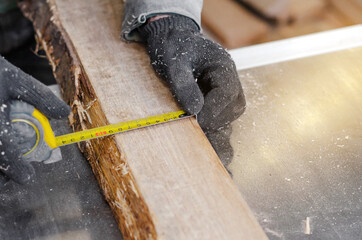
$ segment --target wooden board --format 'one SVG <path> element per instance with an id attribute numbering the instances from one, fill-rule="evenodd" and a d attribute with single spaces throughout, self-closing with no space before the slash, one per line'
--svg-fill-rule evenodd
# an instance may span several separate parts
<path id="1" fill-rule="evenodd" d="M 202 22 L 218 39 L 222 45 L 230 49 L 248 45 L 253 42 L 266 36 L 269 28 L 267 24 L 253 15 L 233 0 L 205 0 L 202 15 Z"/>
<path id="2" fill-rule="evenodd" d="M 279 22 L 285 22 L 288 20 L 289 16 L 289 0 L 239 0 L 242 2 L 253 8 L 264 16 L 271 19 L 275 19 Z"/>
<path id="3" fill-rule="evenodd" d="M 322 12 L 318 15 L 310 16 L 302 21 L 297 21 L 292 24 L 286 25 L 282 25 L 275 29 L 268 37 L 270 42 L 272 40 L 277 40 L 290 38 L 298 36 L 301 36 L 313 33 L 321 32 L 338 28 L 348 25 L 341 22 L 337 15 L 332 13 L 333 8 L 331 11 Z"/>
<path id="4" fill-rule="evenodd" d="M 362 7 L 362 0 L 354 0 L 354 2 L 355 2 L 360 6 Z"/>
<path id="5" fill-rule="evenodd" d="M 349 19 L 344 17 L 337 9 L 329 5 L 326 10 L 315 16 L 310 16 L 309 18 L 294 22 L 292 24 L 282 25 L 278 26 L 269 33 L 267 37 L 256 43 L 267 42 L 272 41 L 300 36 L 313 33 L 322 32 L 328 30 L 336 29 L 356 24 Z"/>
<path id="6" fill-rule="evenodd" d="M 325 9 L 327 5 L 327 0 L 306 0 L 302 1 L 298 0 L 289 0 L 289 19 L 292 21 L 306 21 L 314 17 L 321 15 Z"/>
<path id="7" fill-rule="evenodd" d="M 230 166 L 234 179 L 270 239 L 327 239 L 331 240 L 348 239 L 360 239 L 362 222 L 361 216 L 362 178 L 361 172 L 362 166 L 362 83 L 361 79 L 362 73 L 362 39 L 361 28 L 354 28 L 355 36 L 349 33 L 347 39 L 356 39 L 360 46 L 326 54 L 281 62 L 242 70 L 239 75 L 244 87 L 248 106 L 243 116 L 233 123 L 232 144 L 235 151 L 235 156 Z M 277 57 L 279 51 L 288 52 L 284 45 L 289 44 L 297 48 L 311 44 L 281 41 L 275 44 L 269 43 L 255 50 L 268 56 L 271 49 Z M 329 38 L 342 46 L 346 43 L 341 39 Z M 320 33 L 320 39 L 314 39 L 316 43 L 326 41 Z M 289 57 L 301 56 L 294 53 Z M 325 47 L 321 46 L 315 52 Z"/>
<path id="8" fill-rule="evenodd" d="M 283 23 L 291 21 L 300 21 L 316 15 L 320 14 L 327 4 L 326 0 L 307 0 L 303 1 L 295 0 L 239 0 L 252 7 L 262 15 L 268 18 L 275 19 L 280 23 Z"/>
<path id="9" fill-rule="evenodd" d="M 106 198 L 123 233 L 125 239 L 266 239 L 265 235 L 251 213 L 237 188 L 229 176 L 194 118 L 114 136 L 80 143 L 80 148 L 87 156 Z M 143 46 L 123 42 L 119 38 L 123 8 L 123 2 L 116 0 L 81 0 L 77 1 L 63 0 L 36 0 L 21 2 L 21 9 L 33 22 L 40 41 L 47 54 L 56 78 L 62 89 L 64 98 L 71 104 L 73 111 L 70 121 L 75 131 L 163 113 L 177 110 L 178 108 L 169 91 L 155 75 L 149 64 L 149 59 Z"/>
<path id="10" fill-rule="evenodd" d="M 230 10 L 225 7 L 227 1 L 221 1 L 209 0 L 204 2 L 205 9 L 211 8 L 208 5 L 212 6 L 212 2 L 215 6 L 213 12 L 206 17 L 203 13 L 204 21 L 209 25 L 204 24 L 204 33 L 229 49 L 233 49 L 247 45 L 251 45 L 309 34 L 343 27 L 362 23 L 361 17 L 362 15 L 362 0 L 348 0 L 344 1 L 326 0 L 308 0 L 304 1 L 292 0 L 286 0 L 284 8 L 279 8 L 283 17 L 279 18 L 274 26 L 269 26 L 267 31 L 261 27 L 260 28 L 252 22 L 249 23 L 247 19 L 238 23 L 233 19 L 237 19 L 241 14 L 231 17 L 231 13 L 236 11 L 239 7 L 235 6 Z M 251 15 L 253 20 L 259 19 L 259 23 L 266 24 L 269 18 L 276 19 L 276 16 L 272 17 L 267 14 L 268 9 L 277 4 L 277 0 L 248 0 L 246 1 L 238 0 L 239 4 L 246 13 L 242 14 L 246 16 Z M 240 44 L 236 44 L 235 38 L 244 39 Z M 234 42 L 230 48 L 230 44 L 224 42 Z M 215 15 L 219 16 L 216 19 Z"/>
<path id="11" fill-rule="evenodd" d="M 343 14 L 345 18 L 349 20 L 354 24 L 358 24 L 362 23 L 362 2 L 359 0 L 342 0 L 344 1 L 336 0 L 329 0 L 330 3 L 339 11 Z"/>

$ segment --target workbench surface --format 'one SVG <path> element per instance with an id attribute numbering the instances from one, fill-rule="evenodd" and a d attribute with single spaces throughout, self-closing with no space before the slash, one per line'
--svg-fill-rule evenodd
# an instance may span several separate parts
<path id="1" fill-rule="evenodd" d="M 247 103 L 246 111 L 233 125 L 232 143 L 235 153 L 230 169 L 233 174 L 233 178 L 247 202 L 270 239 L 362 239 L 362 56 L 362 25 L 259 45 L 232 51 L 246 95 Z"/>
<path id="2" fill-rule="evenodd" d="M 362 47 L 239 71 L 239 75 L 245 88 L 247 103 L 247 110 L 233 125 L 232 143 L 235 153 L 230 169 L 241 192 L 262 226 L 271 239 L 362 239 L 362 67 Z"/>

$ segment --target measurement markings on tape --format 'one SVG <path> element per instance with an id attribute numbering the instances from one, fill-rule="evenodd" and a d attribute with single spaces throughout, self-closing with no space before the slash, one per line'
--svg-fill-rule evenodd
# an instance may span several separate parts
<path id="1" fill-rule="evenodd" d="M 150 126 L 171 121 L 177 120 L 182 118 L 191 117 L 190 115 L 186 115 L 185 111 L 176 111 L 178 112 L 173 112 L 155 116 L 134 120 L 124 122 L 91 129 L 83 131 L 77 132 L 55 137 L 57 146 L 61 146 L 83 141 L 97 138 L 112 135 L 118 133 Z"/>

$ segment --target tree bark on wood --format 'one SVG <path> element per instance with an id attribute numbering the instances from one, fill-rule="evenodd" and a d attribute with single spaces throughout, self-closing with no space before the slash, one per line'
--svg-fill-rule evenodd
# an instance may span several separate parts
<path id="1" fill-rule="evenodd" d="M 78 145 L 89 161 L 122 232 L 125 239 L 266 239 L 265 235 L 256 221 L 237 188 L 223 167 L 195 119 L 186 119 L 179 121 L 104 138 L 83 142 Z M 139 44 L 127 44 L 119 39 L 123 8 L 123 2 L 115 0 L 34 0 L 21 2 L 20 7 L 27 17 L 32 20 L 40 43 L 46 52 L 56 78 L 62 90 L 63 97 L 73 107 L 70 123 L 75 131 L 178 110 L 169 90 L 156 76 L 151 68 L 143 46 Z"/>

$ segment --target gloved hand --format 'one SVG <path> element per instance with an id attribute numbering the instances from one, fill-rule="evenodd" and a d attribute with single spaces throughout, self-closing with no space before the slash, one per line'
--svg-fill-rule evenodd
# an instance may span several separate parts
<path id="1" fill-rule="evenodd" d="M 26 74 L 19 69 L 12 65 L 0 56 L 0 172 L 0 182 L 5 182 L 9 178 L 19 183 L 25 183 L 31 179 L 35 173 L 33 168 L 30 163 L 21 160 L 22 155 L 20 152 L 19 147 L 14 142 L 14 137 L 9 116 L 10 108 L 9 104 L 11 100 L 18 100 L 25 101 L 34 106 L 40 111 L 48 117 L 58 119 L 68 116 L 70 109 L 64 102 L 54 95 L 50 89 L 29 75 Z"/>
<path id="2" fill-rule="evenodd" d="M 26 19 L 18 8 L 14 8 L 14 9 L 7 11 L 3 13 L 0 10 L 0 53 L 4 54 L 26 43 L 29 39 L 33 38 L 33 28 L 31 22 L 27 19 Z M 0 5 L 1 8 L 1 2 Z"/>
<path id="3" fill-rule="evenodd" d="M 177 15 L 165 17 L 151 22 L 139 28 L 140 35 L 146 40 L 147 48 L 154 70 L 160 75 L 162 79 L 168 83 L 174 96 L 185 111 L 191 114 L 197 114 L 199 124 L 206 134 L 217 153 L 225 166 L 227 166 L 231 160 L 233 153 L 229 140 L 231 132 L 230 123 L 237 118 L 244 112 L 245 106 L 245 99 L 242 88 L 236 69 L 235 65 L 229 54 L 218 44 L 205 38 L 200 32 L 196 24 L 190 19 L 186 17 Z"/>

